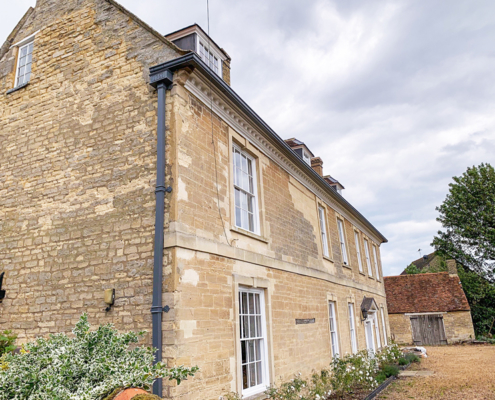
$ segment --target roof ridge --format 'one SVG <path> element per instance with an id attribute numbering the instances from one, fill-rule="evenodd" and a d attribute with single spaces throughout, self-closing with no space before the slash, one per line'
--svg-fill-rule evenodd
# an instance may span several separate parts
<path id="1" fill-rule="evenodd" d="M 165 36 L 161 34 L 152 27 L 123 6 L 114 0 L 103 0 L 105 1 L 113 6 L 126 15 L 143 28 L 148 31 L 181 55 L 189 54 L 191 51 L 182 49 L 177 46 L 172 42 L 168 40 Z"/>

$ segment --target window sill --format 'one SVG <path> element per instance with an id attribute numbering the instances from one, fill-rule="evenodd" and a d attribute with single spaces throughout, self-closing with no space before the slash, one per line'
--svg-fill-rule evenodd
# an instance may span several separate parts
<path id="1" fill-rule="evenodd" d="M 348 264 L 344 263 L 343 262 L 342 266 L 350 270 L 352 270 L 352 266 Z"/>
<path id="2" fill-rule="evenodd" d="M 246 397 L 243 396 L 242 399 L 245 400 L 259 400 L 268 399 L 267 394 L 266 396 L 265 391 L 268 389 L 266 388 L 262 391 L 257 393 L 245 395 Z"/>
<path id="3" fill-rule="evenodd" d="M 374 276 L 369 276 L 368 275 L 369 279 L 375 280 Z"/>
<path id="4" fill-rule="evenodd" d="M 366 276 L 366 274 L 364 272 L 360 271 L 359 270 L 359 274 L 364 275 L 362 276 Z"/>
<path id="5" fill-rule="evenodd" d="M 29 81 L 28 83 L 26 83 L 22 85 L 16 87 L 7 91 L 6 94 L 8 95 L 24 88 L 28 86 L 29 85 Z"/>
<path id="6" fill-rule="evenodd" d="M 233 232 L 235 232 L 245 236 L 247 236 L 254 239 L 268 244 L 269 242 L 267 239 L 259 235 L 245 230 L 237 227 L 232 227 L 230 230 Z"/>
<path id="7" fill-rule="evenodd" d="M 327 256 L 323 256 L 323 260 L 324 259 L 330 262 L 335 263 L 335 261 L 329 257 Z"/>

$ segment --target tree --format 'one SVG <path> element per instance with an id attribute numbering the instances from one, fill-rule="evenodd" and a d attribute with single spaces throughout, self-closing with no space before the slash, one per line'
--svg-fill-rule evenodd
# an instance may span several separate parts
<path id="1" fill-rule="evenodd" d="M 450 190 L 442 205 L 436 209 L 441 214 L 437 219 L 442 225 L 445 230 L 437 232 L 439 236 L 435 236 L 432 244 L 439 252 L 448 258 L 454 259 L 461 264 L 491 280 L 495 277 L 495 170 L 491 165 L 483 163 L 477 167 L 468 168 L 462 176 L 453 178 L 454 182 L 450 184 Z"/>
<path id="2" fill-rule="evenodd" d="M 412 263 L 403 271 L 407 274 L 419 274 L 421 272 L 418 268 L 414 263 Z"/>

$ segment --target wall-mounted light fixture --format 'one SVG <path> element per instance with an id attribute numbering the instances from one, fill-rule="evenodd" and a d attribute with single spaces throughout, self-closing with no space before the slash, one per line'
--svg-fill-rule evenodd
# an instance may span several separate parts
<path id="1" fill-rule="evenodd" d="M 362 314 L 362 321 L 364 321 L 368 318 L 368 314 L 367 310 L 363 309 L 361 310 Z"/>
<path id="2" fill-rule="evenodd" d="M 3 300 L 6 296 L 6 291 L 2 289 L 3 282 L 5 274 L 5 272 L 2 272 L 0 275 L 0 302 L 1 304 Z"/>
<path id="3" fill-rule="evenodd" d="M 104 300 L 107 305 L 106 312 L 109 312 L 114 304 L 115 302 L 115 289 L 106 289 L 104 295 Z"/>

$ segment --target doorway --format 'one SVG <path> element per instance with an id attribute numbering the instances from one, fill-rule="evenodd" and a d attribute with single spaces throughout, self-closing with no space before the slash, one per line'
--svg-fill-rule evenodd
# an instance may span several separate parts
<path id="1" fill-rule="evenodd" d="M 414 315 L 410 316 L 412 332 L 413 342 L 414 345 L 443 345 L 447 344 L 447 340 L 444 326 L 443 315 L 439 314 L 429 314 L 425 315 Z"/>

